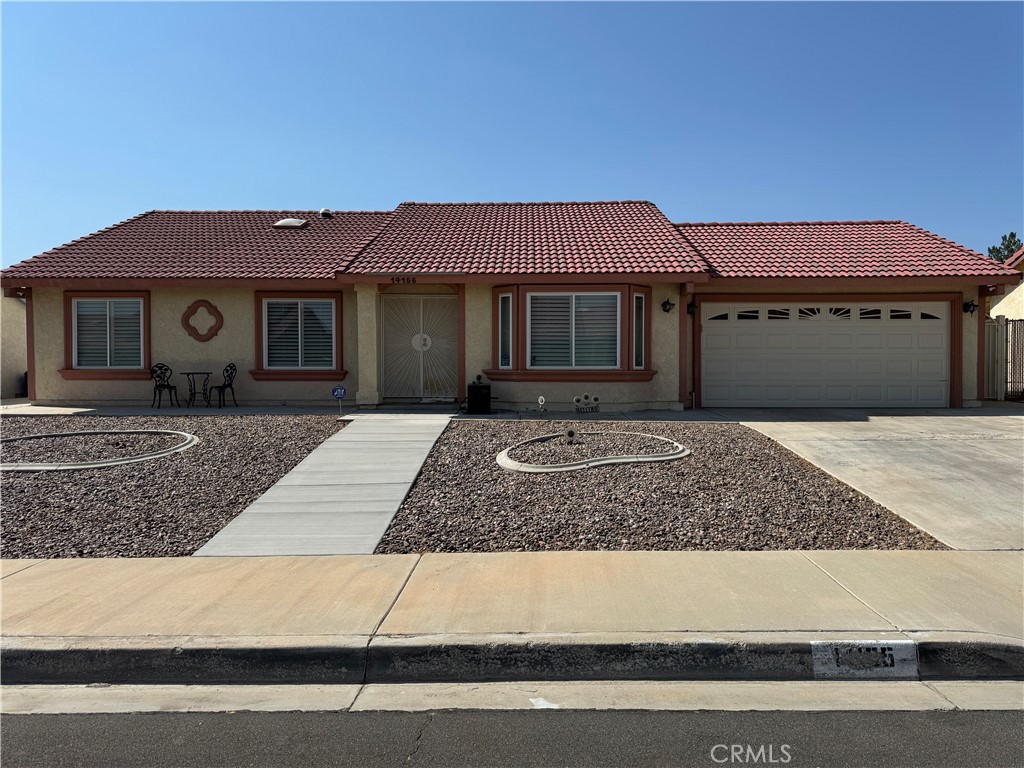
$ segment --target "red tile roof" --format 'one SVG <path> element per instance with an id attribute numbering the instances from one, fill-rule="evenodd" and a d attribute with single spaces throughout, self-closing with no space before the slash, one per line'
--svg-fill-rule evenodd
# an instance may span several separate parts
<path id="1" fill-rule="evenodd" d="M 403 203 L 390 216 L 385 226 L 346 264 L 346 273 L 586 274 L 645 273 L 706 273 L 706 266 L 657 207 L 646 201 L 605 202 L 483 203 Z"/>
<path id="2" fill-rule="evenodd" d="M 1015 269 L 1020 269 L 1024 268 L 1024 247 L 1022 247 L 1009 258 L 1005 263 L 1007 267 Z"/>
<path id="3" fill-rule="evenodd" d="M 2 270 L 3 279 L 68 279 L 115 278 L 138 279 L 181 278 L 333 279 L 342 255 L 379 228 L 388 212 L 335 212 L 330 219 L 320 219 L 317 211 L 150 211 Z M 306 219 L 307 225 L 299 229 L 274 229 L 273 223 L 288 217 Z"/>
<path id="4" fill-rule="evenodd" d="M 848 221 L 836 222 L 681 223 L 677 227 L 718 276 L 736 278 L 849 278 L 868 277 L 987 276 L 1012 275 L 1013 271 L 999 262 L 903 221 Z"/>

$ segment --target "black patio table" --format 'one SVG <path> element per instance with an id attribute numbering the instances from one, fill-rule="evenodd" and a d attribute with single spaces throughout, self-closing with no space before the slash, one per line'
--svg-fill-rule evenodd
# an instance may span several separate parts
<path id="1" fill-rule="evenodd" d="M 181 373 L 186 377 L 189 388 L 189 392 L 186 401 L 186 407 L 190 407 L 194 404 L 197 394 L 200 394 L 205 402 L 207 407 L 211 407 L 211 394 L 209 388 L 209 378 L 212 372 L 210 371 L 187 371 Z M 204 377 L 202 383 L 201 390 L 197 393 L 197 389 L 195 377 L 200 375 Z"/>

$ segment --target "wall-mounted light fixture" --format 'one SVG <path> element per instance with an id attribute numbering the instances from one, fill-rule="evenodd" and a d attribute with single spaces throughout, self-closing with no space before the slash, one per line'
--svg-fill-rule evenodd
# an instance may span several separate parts
<path id="1" fill-rule="evenodd" d="M 695 300 L 691 300 L 687 305 L 686 310 L 687 308 L 687 313 L 691 316 L 695 314 L 696 308 L 696 304 Z"/>
<path id="2" fill-rule="evenodd" d="M 669 299 L 665 299 L 661 304 L 661 307 L 665 313 L 669 313 L 673 310 L 676 305 Z"/>
<path id="3" fill-rule="evenodd" d="M 979 306 L 973 299 L 963 303 L 963 309 L 964 313 L 968 313 L 973 316 L 973 315 L 978 308 L 979 310 Z"/>

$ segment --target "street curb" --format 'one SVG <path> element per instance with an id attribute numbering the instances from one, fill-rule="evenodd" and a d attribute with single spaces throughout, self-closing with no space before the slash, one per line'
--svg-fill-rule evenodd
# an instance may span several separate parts
<path id="1" fill-rule="evenodd" d="M 237 638 L 213 637 L 81 638 L 5 637 L 0 648 L 0 673 L 5 684 L 102 683 L 207 683 L 462 683 L 536 681 L 689 680 L 811 681 L 816 680 L 975 680 L 1024 679 L 1024 642 L 984 635 L 959 640 L 916 639 L 904 633 L 791 633 L 629 633 L 580 635 L 368 636 Z"/>

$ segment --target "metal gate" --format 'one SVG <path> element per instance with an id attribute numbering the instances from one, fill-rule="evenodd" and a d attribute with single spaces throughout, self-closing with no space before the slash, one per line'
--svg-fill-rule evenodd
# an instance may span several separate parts
<path id="1" fill-rule="evenodd" d="M 384 295 L 381 304 L 381 369 L 384 398 L 417 398 L 425 400 L 453 399 L 457 396 L 458 337 L 458 306 L 456 296 L 399 295 L 390 296 Z"/>
<path id="2" fill-rule="evenodd" d="M 1024 319 L 1017 319 L 1013 320 L 1005 320 L 1006 334 L 1006 381 L 1005 398 L 1013 400 L 1024 400 Z"/>

